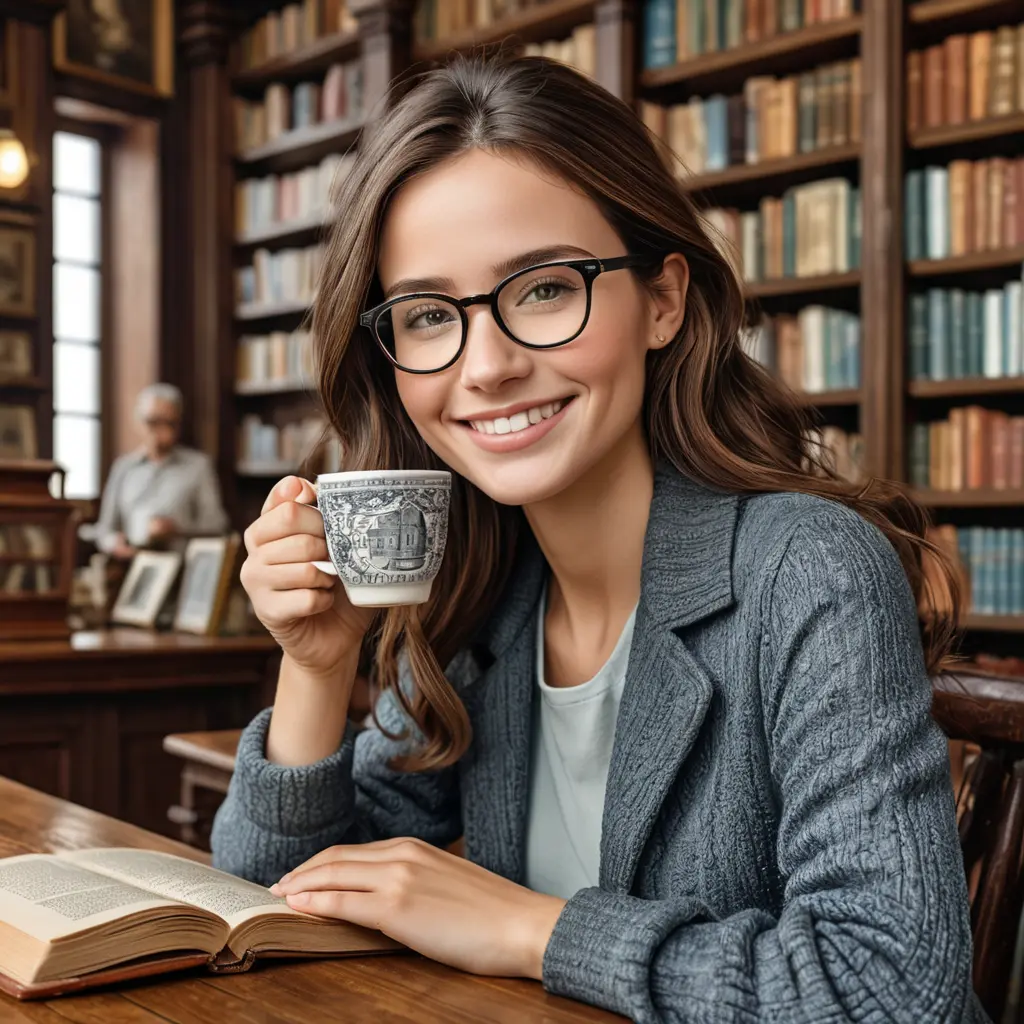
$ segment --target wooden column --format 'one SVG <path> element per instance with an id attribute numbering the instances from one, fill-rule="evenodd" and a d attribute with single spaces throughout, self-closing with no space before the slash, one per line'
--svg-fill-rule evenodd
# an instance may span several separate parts
<path id="1" fill-rule="evenodd" d="M 413 0 L 349 0 L 349 8 L 358 20 L 362 54 L 364 87 L 364 106 L 370 131 L 373 121 L 382 115 L 391 82 L 407 71 L 411 62 L 411 47 Z"/>
<path id="2" fill-rule="evenodd" d="M 631 106 L 634 102 L 637 76 L 636 63 L 636 31 L 641 17 L 635 0 L 598 0 L 595 7 L 597 80 L 607 90 Z"/>
<path id="3" fill-rule="evenodd" d="M 181 361 L 193 442 L 215 461 L 230 509 L 234 497 L 229 482 L 234 479 L 233 451 L 234 413 L 230 397 L 233 377 L 233 289 L 230 242 L 233 235 L 233 199 L 231 165 L 232 127 L 227 59 L 229 35 L 233 23 L 229 9 L 217 0 L 192 0 L 183 4 L 179 10 L 180 41 L 185 72 L 181 86 L 186 95 L 187 143 L 186 181 L 165 183 L 165 187 L 187 189 L 187 228 L 182 256 L 187 262 L 188 301 L 181 315 L 186 326 L 181 333 L 183 351 Z"/>
<path id="4" fill-rule="evenodd" d="M 862 376 L 863 398 L 860 427 L 864 437 L 869 472 L 876 475 L 900 479 L 905 478 L 903 401 L 905 384 L 903 271 L 903 114 L 904 108 L 903 5 L 886 0 L 866 0 L 861 45 L 864 91 L 861 185 L 863 213 L 861 310 L 862 324 Z"/>

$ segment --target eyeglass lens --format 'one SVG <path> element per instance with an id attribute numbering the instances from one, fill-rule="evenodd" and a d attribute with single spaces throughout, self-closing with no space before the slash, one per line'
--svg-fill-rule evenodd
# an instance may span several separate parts
<path id="1" fill-rule="evenodd" d="M 533 346 L 547 346 L 560 344 L 572 338 L 584 324 L 587 306 L 587 287 L 583 277 L 576 269 L 566 266 L 550 266 L 530 270 L 506 282 L 498 294 L 497 301 L 500 316 L 509 332 L 518 340 Z M 458 307 L 434 297 L 412 296 L 397 302 L 377 319 L 377 333 L 399 366 L 416 371 L 428 371 L 442 368 L 454 359 L 463 344 L 463 326 Z"/>

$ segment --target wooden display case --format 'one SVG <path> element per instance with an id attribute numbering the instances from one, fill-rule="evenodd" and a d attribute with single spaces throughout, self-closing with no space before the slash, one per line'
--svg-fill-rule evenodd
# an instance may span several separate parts
<path id="1" fill-rule="evenodd" d="M 74 555 L 75 530 L 78 510 L 73 502 L 51 494 L 50 481 L 56 476 L 60 482 L 59 493 L 63 495 L 63 470 L 55 463 L 47 461 L 0 461 L 0 640 L 60 639 L 69 636 L 68 611 Z"/>

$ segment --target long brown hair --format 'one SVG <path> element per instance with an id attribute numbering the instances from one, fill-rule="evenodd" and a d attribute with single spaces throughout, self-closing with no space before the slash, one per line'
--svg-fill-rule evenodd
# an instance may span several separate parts
<path id="1" fill-rule="evenodd" d="M 742 493 L 800 491 L 845 503 L 881 529 L 897 551 L 919 603 L 930 604 L 922 560 L 935 558 L 947 612 L 925 618 L 922 637 L 929 671 L 936 671 L 948 656 L 958 609 L 957 586 L 941 553 L 925 539 L 926 514 L 895 486 L 877 480 L 856 487 L 838 479 L 807 434 L 813 423 L 788 390 L 742 350 L 739 339 L 745 302 L 735 272 L 710 237 L 691 200 L 682 191 L 665 152 L 628 107 L 581 74 L 544 58 L 460 59 L 427 74 L 376 126 L 335 198 L 337 217 L 327 244 L 313 322 L 321 397 L 345 453 L 345 469 L 445 468 L 410 422 L 398 397 L 393 370 L 368 332 L 357 324 L 358 312 L 383 300 L 376 272 L 379 234 L 389 199 L 404 181 L 471 147 L 520 154 L 577 186 L 596 203 L 631 253 L 649 255 L 657 269 L 665 253 L 682 252 L 689 261 L 690 279 L 684 324 L 672 343 L 649 355 L 643 416 L 652 459 L 665 460 L 692 479 L 717 489 Z M 488 618 L 508 578 L 526 524 L 520 510 L 498 504 L 454 473 L 447 550 L 428 605 L 387 610 L 372 631 L 379 687 L 393 690 L 422 734 L 422 744 L 399 764 L 408 769 L 436 768 L 456 762 L 471 741 L 467 712 L 441 670 Z M 398 686 L 398 656 L 404 650 L 415 685 L 410 689 Z M 633 271 L 647 284 L 657 272 Z"/>

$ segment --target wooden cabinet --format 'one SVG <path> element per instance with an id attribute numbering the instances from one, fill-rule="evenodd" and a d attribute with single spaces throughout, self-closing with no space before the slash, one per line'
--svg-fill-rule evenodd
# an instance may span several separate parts
<path id="1" fill-rule="evenodd" d="M 242 727 L 270 700 L 277 667 L 277 646 L 267 637 L 229 638 L 165 635 L 125 629 L 74 635 L 70 641 L 0 644 L 0 775 L 167 835 L 177 833 L 165 815 L 179 797 L 181 763 L 162 749 L 167 733 Z"/>

